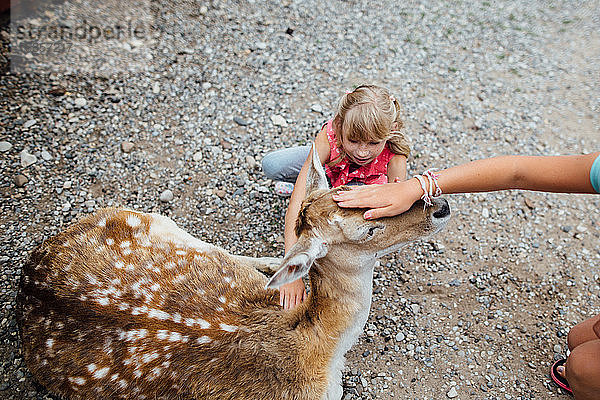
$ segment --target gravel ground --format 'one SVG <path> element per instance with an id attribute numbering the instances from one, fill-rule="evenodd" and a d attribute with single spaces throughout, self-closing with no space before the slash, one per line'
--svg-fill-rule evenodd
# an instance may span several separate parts
<path id="1" fill-rule="evenodd" d="M 283 255 L 282 231 L 286 200 L 275 196 L 272 183 L 261 174 L 260 160 L 269 150 L 310 141 L 323 121 L 330 117 L 336 98 L 355 84 L 372 81 L 389 88 L 404 106 L 407 130 L 414 149 L 409 174 L 499 154 L 552 154 L 592 152 L 600 148 L 600 49 L 599 1 L 430 1 L 360 1 L 286 0 L 275 2 L 226 0 L 209 2 L 152 0 L 153 42 L 138 74 L 106 76 L 78 73 L 18 74 L 8 73 L 8 16 L 2 15 L 0 95 L 0 237 L 0 397 L 4 399 L 54 399 L 35 383 L 23 362 L 13 309 L 21 268 L 32 248 L 79 216 L 102 206 L 117 205 L 166 214 L 193 235 L 245 256 Z M 455 216 L 447 228 L 430 242 L 413 245 L 383 260 L 376 272 L 371 316 L 359 343 L 350 351 L 344 377 L 345 399 L 567 399 L 550 382 L 547 373 L 552 360 L 566 353 L 566 335 L 572 325 L 600 311 L 600 253 L 598 249 L 600 197 L 511 191 L 504 193 L 448 196 Z"/>

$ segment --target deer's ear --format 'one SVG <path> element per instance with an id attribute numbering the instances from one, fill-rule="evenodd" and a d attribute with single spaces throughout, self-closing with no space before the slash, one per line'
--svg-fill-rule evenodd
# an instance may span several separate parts
<path id="1" fill-rule="evenodd" d="M 307 175 L 306 190 L 306 196 L 307 196 L 314 191 L 320 189 L 329 189 L 329 186 L 324 168 L 320 161 L 315 142 L 313 142 L 312 147 L 312 161 L 309 168 Z"/>
<path id="2" fill-rule="evenodd" d="M 315 260 L 326 255 L 328 250 L 325 242 L 316 238 L 309 239 L 305 238 L 300 238 L 298 242 L 293 246 L 283 260 L 280 268 L 271 278 L 265 287 L 268 288 L 276 289 L 283 285 L 294 281 L 306 275 Z"/>

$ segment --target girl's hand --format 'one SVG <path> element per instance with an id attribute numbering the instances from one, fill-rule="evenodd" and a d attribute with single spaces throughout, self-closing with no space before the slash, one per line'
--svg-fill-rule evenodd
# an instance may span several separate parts
<path id="1" fill-rule="evenodd" d="M 371 208 L 363 214 L 365 219 L 373 219 L 397 215 L 406 211 L 420 198 L 423 193 L 420 184 L 416 178 L 396 183 L 391 183 L 380 185 L 371 185 L 358 187 L 354 187 L 349 191 L 339 191 L 333 195 L 333 199 L 337 202 L 340 207 L 351 208 Z"/>
<path id="2" fill-rule="evenodd" d="M 280 305 L 286 310 L 294 308 L 303 302 L 307 296 L 305 288 L 304 283 L 301 278 L 295 281 L 281 286 L 280 289 Z"/>

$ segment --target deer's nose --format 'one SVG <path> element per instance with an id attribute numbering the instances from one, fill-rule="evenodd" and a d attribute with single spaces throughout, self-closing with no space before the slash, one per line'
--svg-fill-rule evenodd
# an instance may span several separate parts
<path id="1" fill-rule="evenodd" d="M 433 213 L 433 217 L 436 218 L 443 218 L 447 217 L 450 213 L 450 208 L 448 203 L 446 200 L 442 198 L 443 199 L 437 199 L 436 204 L 439 208 Z"/>

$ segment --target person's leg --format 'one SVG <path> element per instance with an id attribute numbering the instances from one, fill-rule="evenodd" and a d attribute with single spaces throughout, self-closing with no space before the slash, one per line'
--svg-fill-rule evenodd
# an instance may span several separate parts
<path id="1" fill-rule="evenodd" d="M 264 157 L 262 161 L 262 165 L 263 171 L 268 178 L 277 181 L 282 181 L 294 183 L 303 165 L 306 160 L 311 149 L 311 145 L 303 146 L 288 148 L 271 152 Z"/>
<path id="2" fill-rule="evenodd" d="M 584 321 L 572 327 L 568 335 L 567 339 L 569 350 L 573 351 L 577 347 L 582 344 L 589 341 L 599 339 L 593 329 L 594 324 L 600 321 L 600 314 L 599 314 Z"/>
<path id="3" fill-rule="evenodd" d="M 596 400 L 600 399 L 600 339 L 594 339 L 581 344 L 574 348 L 569 356 L 565 365 L 566 373 L 566 378 L 576 400 Z"/>

